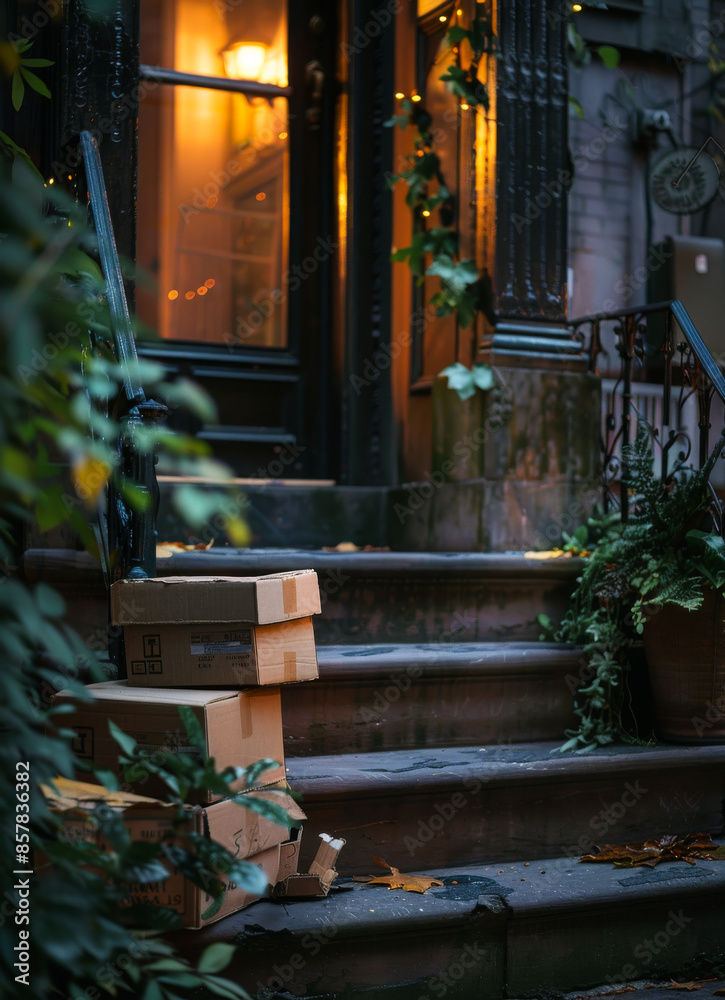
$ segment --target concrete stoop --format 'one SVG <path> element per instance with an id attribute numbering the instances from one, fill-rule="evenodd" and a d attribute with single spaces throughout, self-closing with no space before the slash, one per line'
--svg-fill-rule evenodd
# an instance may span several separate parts
<path id="1" fill-rule="evenodd" d="M 472 864 L 496 860 L 511 862 L 538 856 L 579 856 L 597 844 L 643 840 L 653 836 L 700 831 L 718 835 L 723 828 L 723 801 L 725 797 L 725 746 L 682 747 L 614 745 L 582 756 L 558 754 L 559 741 L 407 750 L 287 759 L 287 778 L 294 789 L 301 794 L 309 833 L 324 832 L 346 838 L 343 869 L 350 875 L 368 872 L 373 853 L 404 870 L 418 865 L 430 870 L 455 864 Z M 303 862 L 312 858 L 315 835 L 303 840 Z"/>
<path id="2" fill-rule="evenodd" d="M 241 945 L 228 974 L 257 998 L 393 998 L 397 1000 L 500 1000 L 514 998 L 542 1000 L 601 986 L 617 989 L 630 980 L 655 981 L 681 973 L 688 976 L 725 973 L 725 865 L 721 862 L 676 863 L 653 869 L 618 869 L 558 857 L 508 863 L 442 868 L 432 873 L 445 883 L 420 895 L 340 879 L 327 899 L 293 902 L 263 901 L 203 931 L 179 937 L 187 955 L 221 939 Z M 370 861 L 367 874 L 381 873 Z"/>

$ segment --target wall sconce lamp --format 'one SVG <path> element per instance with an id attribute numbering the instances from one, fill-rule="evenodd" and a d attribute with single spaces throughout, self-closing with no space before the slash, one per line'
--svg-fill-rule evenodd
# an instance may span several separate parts
<path id="1" fill-rule="evenodd" d="M 251 81 L 259 81 L 262 74 L 267 53 L 267 46 L 263 44 L 244 41 L 237 41 L 232 43 L 221 52 L 226 76 L 233 79 L 239 79 Z"/>

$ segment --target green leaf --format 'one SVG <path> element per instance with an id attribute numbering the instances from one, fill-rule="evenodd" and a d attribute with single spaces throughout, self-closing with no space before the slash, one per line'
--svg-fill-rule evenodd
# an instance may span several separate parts
<path id="1" fill-rule="evenodd" d="M 441 371 L 440 374 L 448 378 L 448 387 L 457 392 L 461 400 L 465 400 L 471 397 L 475 394 L 476 388 L 472 371 L 458 361 Z"/>
<path id="2" fill-rule="evenodd" d="M 246 768 L 244 772 L 245 784 L 249 787 L 254 785 L 265 771 L 274 768 L 279 767 L 279 762 L 269 758 L 263 758 Z"/>
<path id="3" fill-rule="evenodd" d="M 60 594 L 48 585 L 41 582 L 34 589 L 33 594 L 36 604 L 40 613 L 46 617 L 56 619 L 60 618 L 65 614 L 66 606 L 64 601 Z"/>
<path id="4" fill-rule="evenodd" d="M 197 971 L 200 973 L 216 973 L 220 972 L 228 966 L 237 950 L 235 945 L 222 942 L 218 942 L 209 946 L 202 954 L 197 965 Z"/>
<path id="5" fill-rule="evenodd" d="M 109 719 L 108 724 L 109 730 L 112 737 L 118 744 L 125 756 L 133 757 L 137 746 L 137 741 L 132 737 L 121 730 L 116 723 Z"/>
<path id="6" fill-rule="evenodd" d="M 190 744 L 195 747 L 200 751 L 202 762 L 208 759 L 207 743 L 204 731 L 192 708 L 185 705 L 179 707 L 179 713 L 185 728 Z"/>
<path id="7" fill-rule="evenodd" d="M 600 57 L 607 68 L 612 69 L 616 68 L 619 64 L 621 56 L 619 50 L 610 45 L 602 45 L 595 50 Z"/>
<path id="8" fill-rule="evenodd" d="M 46 84 L 33 72 L 25 68 L 25 64 L 21 64 L 20 70 L 25 80 L 31 88 L 42 96 L 49 98 L 51 98 L 51 93 Z"/>
<path id="9" fill-rule="evenodd" d="M 243 793 L 234 797 L 233 801 L 239 805 L 250 810 L 283 827 L 300 826 L 300 821 L 292 821 L 282 805 L 269 799 Z"/>
<path id="10" fill-rule="evenodd" d="M 580 103 L 574 96 L 570 94 L 568 98 L 570 106 L 578 117 L 584 118 L 584 112 L 582 107 Z"/>
<path id="11" fill-rule="evenodd" d="M 493 371 L 489 365 L 483 364 L 478 365 L 474 365 L 472 369 L 473 380 L 476 386 L 485 391 L 491 388 L 494 384 L 494 378 Z"/>
<path id="12" fill-rule="evenodd" d="M 17 70 L 13 75 L 11 97 L 13 106 L 15 111 L 19 111 L 23 102 L 25 92 L 25 88 L 22 77 Z"/>
<path id="13" fill-rule="evenodd" d="M 216 995 L 231 1000 L 249 1000 L 249 995 L 241 986 L 234 982 L 225 978 L 212 977 L 204 979 L 204 984 L 205 988 Z"/>

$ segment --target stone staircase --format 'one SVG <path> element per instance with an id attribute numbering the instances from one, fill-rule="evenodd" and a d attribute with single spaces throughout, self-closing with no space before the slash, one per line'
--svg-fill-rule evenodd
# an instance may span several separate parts
<path id="1" fill-rule="evenodd" d="M 271 550 L 188 552 L 159 562 L 159 574 L 251 574 L 306 567 L 316 568 L 325 600 L 316 624 L 321 679 L 283 691 L 288 777 L 308 816 L 302 858 L 309 861 L 319 831 L 345 837 L 339 879 L 328 898 L 307 902 L 263 901 L 200 932 L 181 934 L 184 950 L 191 955 L 217 939 L 241 944 L 228 975 L 259 998 L 503 998 L 542 998 L 609 983 L 702 973 L 725 965 L 725 864 L 717 862 L 628 870 L 576 862 L 596 844 L 695 831 L 722 834 L 725 791 L 725 748 L 621 745 L 583 756 L 556 754 L 571 716 L 572 692 L 585 665 L 579 649 L 538 642 L 537 612 L 562 615 L 578 565 L 574 559 L 540 563 L 516 554 L 341 552 Z M 98 573 L 83 555 L 36 550 L 25 553 L 26 574 L 61 587 L 87 630 L 105 624 L 105 599 Z M 445 883 L 421 895 L 352 882 L 352 875 L 378 874 L 372 854 L 403 870 L 427 873 Z"/>

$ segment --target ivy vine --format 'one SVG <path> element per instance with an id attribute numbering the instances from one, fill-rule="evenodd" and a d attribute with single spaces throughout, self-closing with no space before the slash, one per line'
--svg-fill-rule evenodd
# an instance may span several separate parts
<path id="1" fill-rule="evenodd" d="M 402 181 L 407 185 L 406 201 L 413 215 L 413 234 L 411 244 L 392 252 L 391 261 L 407 263 L 420 285 L 428 275 L 440 278 L 440 287 L 430 299 L 436 315 L 441 317 L 455 315 L 457 323 L 467 329 L 480 311 L 492 319 L 490 289 L 472 258 L 460 258 L 459 234 L 454 225 L 455 211 L 454 198 L 446 184 L 439 157 L 434 149 L 434 137 L 431 131 L 432 118 L 422 105 L 420 95 L 414 94 L 410 97 L 399 97 L 400 109 L 385 125 L 404 129 L 415 127 L 414 150 L 406 157 L 407 169 L 389 178 L 390 188 Z M 489 18 L 479 17 L 467 28 L 457 23 L 450 25 L 444 41 L 454 59 L 440 79 L 459 100 L 461 111 L 490 107 L 486 85 L 478 79 L 479 64 L 484 55 L 499 56 L 496 37 Z M 463 400 L 475 393 L 475 387 L 488 388 L 493 384 L 493 374 L 488 365 L 477 365 L 471 370 L 458 362 L 441 372 L 449 377 L 449 385 Z M 429 227 L 427 220 L 437 211 L 440 224 Z"/>

